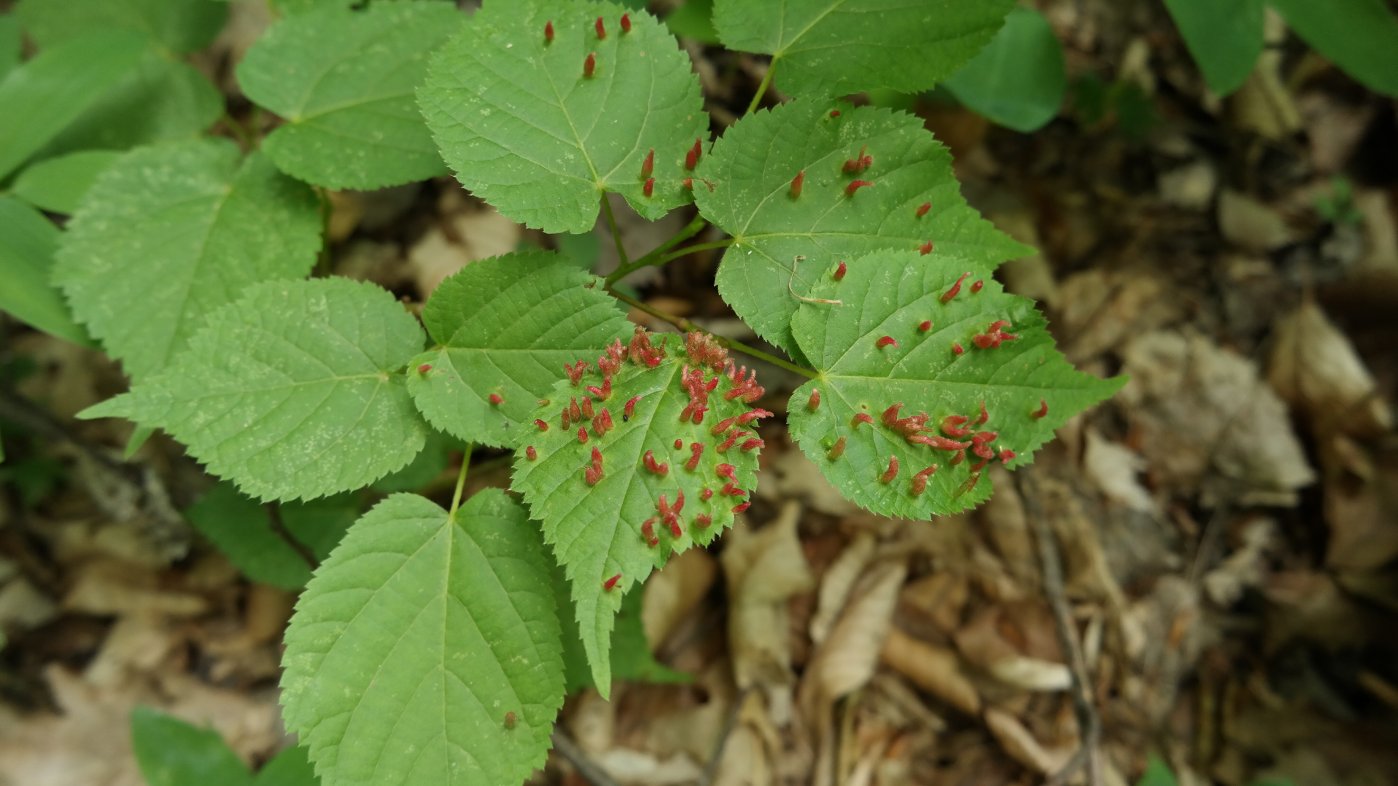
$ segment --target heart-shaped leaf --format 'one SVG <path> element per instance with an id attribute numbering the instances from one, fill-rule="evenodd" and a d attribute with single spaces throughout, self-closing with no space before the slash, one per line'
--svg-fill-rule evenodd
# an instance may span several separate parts
<path id="1" fill-rule="evenodd" d="M 351 784 L 457 786 L 519 783 L 544 761 L 564 693 L 560 630 L 550 579 L 549 562 L 536 527 L 528 521 L 521 506 L 498 490 L 485 490 L 451 514 L 419 495 L 392 495 L 362 517 L 306 587 L 286 634 L 282 701 L 288 728 L 301 736 L 324 786 Z"/>
<path id="2" fill-rule="evenodd" d="M 604 192 L 620 193 L 639 214 L 653 220 L 691 199 L 684 185 L 686 156 L 696 139 L 707 136 L 708 122 L 691 62 L 659 20 L 612 3 L 521 0 L 488 4 L 472 18 L 466 30 L 433 56 L 427 81 L 418 96 L 444 159 L 465 186 L 510 218 L 546 232 L 582 233 L 593 229 Z"/>
<path id="3" fill-rule="evenodd" d="M 917 252 L 885 251 L 851 261 L 843 280 L 835 281 L 828 264 L 813 295 L 842 304 L 803 303 L 792 323 L 795 338 L 821 374 L 795 391 L 788 407 L 788 423 L 800 447 L 847 498 L 880 515 L 924 519 L 968 509 L 989 497 L 991 483 L 981 475 L 988 464 L 998 462 L 1014 467 L 1030 463 L 1032 452 L 1052 438 L 1054 430 L 1072 416 L 1112 395 L 1126 379 L 1103 380 L 1075 371 L 1055 348 L 1043 318 L 1030 300 L 1004 293 L 985 265 L 948 258 L 940 266 L 922 264 Z"/>
<path id="4" fill-rule="evenodd" d="M 691 334 L 681 347 L 672 334 L 653 346 L 649 335 L 638 330 L 628 347 L 617 342 L 594 364 L 578 363 L 570 378 L 560 381 L 518 438 L 512 487 L 522 492 L 571 584 L 578 625 L 598 690 L 607 695 L 611 676 L 610 649 L 614 619 L 624 594 L 675 553 L 711 542 L 745 506 L 756 484 L 757 456 L 763 442 L 756 436 L 755 421 L 766 414 L 748 407 L 762 392 L 750 375 L 728 361 L 725 351 L 700 334 Z"/>
<path id="5" fill-rule="evenodd" d="M 250 288 L 241 299 L 214 312 L 182 353 L 162 372 L 138 382 L 130 392 L 84 411 L 83 417 L 123 417 L 168 431 L 214 474 L 234 481 L 243 492 L 260 499 L 308 499 L 361 488 L 408 463 L 423 447 L 427 429 L 408 396 L 401 371 L 425 341 L 418 323 L 389 292 L 367 283 L 335 278 L 293 282 L 270 282 Z"/>
<path id="6" fill-rule="evenodd" d="M 735 238 L 720 266 L 716 281 L 723 297 L 756 332 L 799 357 L 790 329 L 790 318 L 830 263 L 882 249 L 916 249 L 928 254 L 917 265 L 938 265 L 940 255 L 958 256 L 991 265 L 1030 251 L 998 231 L 964 202 L 952 170 L 950 153 L 927 132 L 918 117 L 887 110 L 806 100 L 799 100 L 742 119 L 720 138 L 698 169 L 707 186 L 696 188 L 696 202 L 702 214 Z"/>

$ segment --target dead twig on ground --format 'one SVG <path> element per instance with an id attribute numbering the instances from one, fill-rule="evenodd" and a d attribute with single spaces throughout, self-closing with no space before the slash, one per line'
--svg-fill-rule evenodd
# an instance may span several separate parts
<path id="1" fill-rule="evenodd" d="M 1062 769 L 1049 775 L 1045 783 L 1052 785 L 1064 783 L 1081 767 L 1086 767 L 1088 786 L 1100 786 L 1104 783 L 1100 755 L 1101 722 L 1092 697 L 1086 662 L 1076 632 L 1064 585 L 1062 560 L 1056 539 L 1040 505 L 1030 470 L 1024 469 L 1015 474 L 1017 488 L 1038 547 L 1044 590 L 1052 610 L 1059 644 L 1068 663 L 1071 679 L 1070 693 L 1079 730 L 1080 748 Z"/>

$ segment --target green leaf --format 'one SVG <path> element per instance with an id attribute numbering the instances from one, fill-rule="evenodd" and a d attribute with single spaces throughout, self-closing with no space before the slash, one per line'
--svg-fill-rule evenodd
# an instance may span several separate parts
<path id="1" fill-rule="evenodd" d="M 1054 430 L 1075 414 L 1111 396 L 1126 379 L 1102 380 L 1074 370 L 1057 350 L 1033 301 L 1004 293 L 987 266 L 955 258 L 942 258 L 937 265 L 920 264 L 916 252 L 885 251 L 849 261 L 846 277 L 838 283 L 827 276 L 814 295 L 843 301 L 843 305 L 803 304 L 793 321 L 794 336 L 821 374 L 793 392 L 788 409 L 788 426 L 801 448 L 846 498 L 879 515 L 923 519 L 969 509 L 990 496 L 990 480 L 982 477 L 983 463 L 999 461 L 1012 468 L 1030 463 L 1032 451 L 1052 439 Z M 964 450 L 909 441 L 943 437 L 965 446 Z M 937 468 L 920 493 L 915 489 L 915 476 L 934 464 Z M 961 416 L 964 421 L 949 424 L 971 432 L 962 436 L 946 429 L 944 418 Z M 977 336 L 993 338 L 1002 333 L 1010 335 L 989 348 L 978 344 Z M 982 456 L 971 446 L 992 433 L 998 436 L 986 442 Z M 892 456 L 898 461 L 893 478 L 883 482 Z M 818 389 L 821 397 L 812 412 L 811 395 Z M 830 450 L 843 439 L 843 454 Z M 858 423 L 855 416 L 868 416 L 873 422 Z M 897 344 L 879 346 L 886 335 Z M 992 325 L 1003 320 L 1000 332 Z"/>
<path id="2" fill-rule="evenodd" d="M 79 150 L 98 149 L 125 150 L 139 145 L 171 140 L 184 140 L 196 136 L 214 122 L 223 112 L 223 97 L 215 86 L 195 68 L 154 50 L 147 52 L 141 62 L 88 107 L 40 151 L 39 157 L 44 158 Z"/>
<path id="3" fill-rule="evenodd" d="M 407 386 L 418 408 L 432 425 L 462 440 L 499 447 L 515 443 L 509 434 L 530 420 L 540 398 L 546 397 L 562 374 L 565 365 L 598 353 L 613 340 L 631 335 L 632 327 L 613 299 L 596 286 L 598 279 L 572 266 L 555 254 L 537 251 L 515 253 L 475 262 L 441 283 L 423 309 L 423 321 L 438 346 L 413 360 Z M 491 404 L 492 394 L 501 397 L 500 405 Z"/>
<path id="4" fill-rule="evenodd" d="M 618 614 L 612 640 L 612 666 L 615 679 L 661 684 L 685 684 L 692 681 L 692 676 L 673 670 L 656 660 L 646 637 L 642 621 L 643 592 L 635 592 L 625 596 Z"/>
<path id="5" fill-rule="evenodd" d="M 422 346 L 424 337 L 416 321 L 390 293 L 370 284 L 334 278 L 289 282 L 269 282 L 249 288 L 241 299 L 210 314 L 184 350 L 163 372 L 136 383 L 131 392 L 86 410 L 82 417 L 124 417 L 168 431 L 216 476 L 232 479 L 243 492 L 259 499 L 308 499 L 358 489 L 407 464 L 423 447 L 426 429 L 409 398 L 399 371 Z"/>
<path id="6" fill-rule="evenodd" d="M 139 33 L 164 48 L 181 53 L 194 52 L 208 45 L 221 29 L 229 11 L 227 0 L 22 0 L 15 11 L 29 35 L 43 48 L 61 44 L 83 34 L 100 31 L 117 30 Z"/>
<path id="7" fill-rule="evenodd" d="M 149 786 L 188 786 L 193 783 L 208 786 L 247 786 L 254 781 L 245 766 L 215 730 L 196 727 L 177 718 L 139 705 L 131 713 L 132 745 L 139 768 Z"/>
<path id="8" fill-rule="evenodd" d="M 1047 20 L 1038 11 L 1017 6 L 1008 16 L 1003 27 L 987 47 L 948 80 L 945 85 L 963 104 L 1000 125 L 1022 132 L 1034 131 L 1051 121 L 1058 113 L 1067 86 L 1062 48 Z"/>
<path id="9" fill-rule="evenodd" d="M 401 469 L 384 477 L 371 485 L 373 491 L 384 494 L 399 492 L 412 492 L 421 490 L 446 470 L 450 464 L 450 453 L 461 449 L 461 443 L 435 430 L 429 430 L 424 448 L 410 463 Z"/>
<path id="10" fill-rule="evenodd" d="M 184 513 L 198 531 L 206 537 L 249 579 L 289 590 L 299 590 L 310 579 L 311 569 L 305 558 L 274 529 L 267 508 L 238 492 L 230 483 L 215 486 Z M 359 508 L 352 498 L 336 497 L 302 503 L 285 503 L 279 507 L 278 514 L 287 533 L 319 560 L 327 557 L 359 515 Z"/>
<path id="11" fill-rule="evenodd" d="M 13 186 L 13 193 L 35 206 L 50 212 L 69 214 L 76 212 L 82 197 L 101 173 L 121 155 L 117 151 L 93 150 L 73 153 L 45 160 L 28 167 L 20 173 Z"/>
<path id="12" fill-rule="evenodd" d="M 630 12 L 631 33 L 622 33 L 619 20 L 626 9 L 610 3 L 525 1 L 488 3 L 461 34 L 436 53 L 418 99 L 446 162 L 465 186 L 512 219 L 547 232 L 585 233 L 593 228 L 604 192 L 620 193 L 641 216 L 654 220 L 691 199 L 683 185 L 685 156 L 696 139 L 707 137 L 708 120 L 690 59 L 660 22 L 645 12 Z M 652 197 L 644 196 L 643 161 L 654 150 Z M 583 66 L 589 54 L 595 54 L 595 76 L 586 79 Z M 607 37 L 599 41 L 594 26 L 602 18 Z M 547 44 L 544 27 L 551 21 L 556 39 Z"/>
<path id="13" fill-rule="evenodd" d="M 139 149 L 122 157 L 98 178 L 69 226 L 58 255 L 53 277 L 68 297 L 75 314 L 136 379 L 164 368 L 201 325 L 205 314 L 238 298 L 248 286 L 265 280 L 301 278 L 313 267 L 320 242 L 321 221 L 317 199 L 311 189 L 280 174 L 264 157 L 256 154 L 241 160 L 237 147 L 227 140 L 198 140 Z"/>
<path id="14" fill-rule="evenodd" d="M 879 88 L 918 93 L 945 79 L 989 42 L 1014 4 L 1013 0 L 977 0 L 973 2 L 907 2 L 903 0 L 787 0 L 781 3 L 744 0 L 715 0 L 713 21 L 721 40 L 731 49 L 772 55 L 777 86 L 790 95 L 843 95 Z"/>
<path id="15" fill-rule="evenodd" d="M 74 323 L 60 294 L 49 282 L 53 259 L 61 233 L 49 220 L 29 206 L 11 197 L 0 195 L 0 308 L 20 320 L 48 333 L 85 346 L 92 345 L 84 330 Z"/>
<path id="16" fill-rule="evenodd" d="M 257 774 L 253 782 L 257 786 L 318 786 L 319 782 L 312 765 L 304 748 L 297 744 L 282 751 L 262 768 Z"/>
<path id="17" fill-rule="evenodd" d="M 1351 76 L 1372 90 L 1390 96 L 1398 97 L 1398 18 L 1385 0 L 1329 0 L 1323 3 L 1312 0 L 1268 0 L 1282 15 L 1294 31 L 1305 41 Z"/>
<path id="18" fill-rule="evenodd" d="M 610 394 L 598 364 L 588 365 L 576 385 L 564 378 L 533 415 L 549 427 L 543 432 L 530 425 L 519 430 L 512 487 L 523 494 L 571 584 L 576 616 L 596 686 L 606 696 L 611 682 L 610 650 L 614 618 L 625 594 L 671 556 L 695 544 L 706 545 L 733 522 L 734 509 L 755 488 L 758 441 L 751 420 L 763 413 L 749 410 L 745 399 L 755 400 L 761 389 L 740 386 L 723 370 L 727 355 L 715 346 L 691 337 L 688 349 L 668 335 L 654 351 L 664 351 L 666 358 L 648 351 L 649 335 L 638 331 L 629 348 L 615 344 L 598 363 L 621 361 L 621 368 L 610 375 Z M 698 375 L 717 386 L 707 397 L 708 412 L 699 416 L 702 422 L 682 421 L 692 400 L 685 382 L 686 373 Z M 661 496 L 670 507 L 683 500 L 681 509 L 668 526 L 659 509 Z M 598 455 L 604 472 L 594 485 L 586 479 Z M 685 467 L 697 446 L 701 451 L 693 470 Z M 585 414 L 563 421 L 574 404 Z M 735 480 L 731 484 L 718 472 L 722 464 Z M 610 418 L 614 428 L 598 430 L 603 417 Z M 733 389 L 754 393 L 729 400 Z M 737 426 L 731 419 L 746 414 L 749 422 Z M 711 429 L 726 422 L 727 429 L 716 436 Z M 632 412 L 627 415 L 627 402 L 635 398 Z M 610 590 L 605 583 L 619 574 Z"/>
<path id="19" fill-rule="evenodd" d="M 888 110 L 801 99 L 740 119 L 715 145 L 697 172 L 710 187 L 696 188 L 696 202 L 703 216 L 735 237 L 722 260 L 716 279 L 721 295 L 758 334 L 800 357 L 790 331 L 790 318 L 830 262 L 887 248 L 916 250 L 931 241 L 936 251 L 917 264 L 936 265 L 941 255 L 963 256 L 990 265 L 1030 251 L 998 231 L 965 203 L 953 173 L 950 153 L 927 132 L 918 117 Z M 845 164 L 859 158 L 863 150 L 873 161 L 859 174 L 844 173 Z M 848 197 L 845 189 L 857 178 L 874 182 Z M 791 182 L 799 172 L 804 172 L 800 198 L 791 197 Z M 926 215 L 917 216 L 921 204 L 930 204 Z"/>
<path id="20" fill-rule="evenodd" d="M 719 38 L 713 22 L 713 0 L 686 0 L 665 18 L 664 22 L 674 35 L 693 39 L 706 44 L 720 44 Z"/>
<path id="21" fill-rule="evenodd" d="M 112 32 L 88 35 L 48 49 L 8 74 L 0 86 L 0 117 L 7 118 L 0 126 L 0 181 L 13 171 L 73 121 L 100 96 L 138 66 L 146 52 L 144 39 L 132 33 Z"/>
<path id="22" fill-rule="evenodd" d="M 1227 3 L 1216 0 L 1165 0 L 1165 4 L 1179 29 L 1187 48 L 1202 72 L 1209 89 L 1221 96 L 1230 94 L 1241 87 L 1253 70 L 1264 44 L 1263 0 L 1231 0 Z"/>
<path id="23" fill-rule="evenodd" d="M 19 64 L 22 47 L 22 35 L 18 19 L 11 13 L 0 13 L 0 80 L 3 80 L 5 76 Z"/>
<path id="24" fill-rule="evenodd" d="M 286 635 L 282 701 L 288 728 L 300 734 L 325 785 L 355 784 L 517 784 L 543 763 L 563 694 L 560 631 L 549 579 L 549 564 L 537 531 L 518 504 L 493 488 L 477 494 L 452 515 L 423 497 L 403 494 L 389 497 L 362 517 L 303 593 Z"/>
<path id="25" fill-rule="evenodd" d="M 465 19 L 453 6 L 441 3 L 387 3 L 356 12 L 333 8 L 286 18 L 255 43 L 237 69 L 238 81 L 248 98 L 288 120 L 265 139 L 262 149 L 283 171 L 311 183 L 337 189 L 374 189 L 433 177 L 446 171 L 412 94 L 424 78 L 428 54 L 463 27 Z"/>
<path id="26" fill-rule="evenodd" d="M 1147 766 L 1136 786 L 1177 786 L 1178 780 L 1168 764 L 1157 756 L 1153 755 L 1148 758 Z"/>

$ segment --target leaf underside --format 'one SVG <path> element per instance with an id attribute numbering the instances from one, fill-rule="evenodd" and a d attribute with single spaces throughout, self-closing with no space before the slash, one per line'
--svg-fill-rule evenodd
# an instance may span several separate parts
<path id="1" fill-rule="evenodd" d="M 463 440 L 494 446 L 513 445 L 512 431 L 532 418 L 539 399 L 549 394 L 567 364 L 595 355 L 616 338 L 629 337 L 632 327 L 613 299 L 596 286 L 598 280 L 555 254 L 535 251 L 514 253 L 476 262 L 440 283 L 423 309 L 423 321 L 438 346 L 413 359 L 407 385 L 419 410 L 436 427 Z"/>
<path id="2" fill-rule="evenodd" d="M 715 0 L 714 24 L 723 43 L 731 49 L 773 55 L 776 85 L 788 94 L 838 96 L 881 88 L 914 94 L 931 88 L 976 54 L 996 33 L 1014 0 L 978 0 L 969 3 L 952 0 L 789 0 L 779 3 L 744 0 Z"/>
<path id="3" fill-rule="evenodd" d="M 161 369 L 186 345 L 209 312 L 238 298 L 249 286 L 270 279 L 298 279 L 312 269 L 320 243 L 320 218 L 315 195 L 306 187 L 280 174 L 258 153 L 242 160 L 235 145 L 225 140 L 201 140 L 146 147 L 117 159 L 97 178 L 70 224 L 57 256 L 53 278 L 67 296 L 75 316 L 137 380 Z"/>
<path id="4" fill-rule="evenodd" d="M 237 68 L 238 81 L 249 99 L 287 119 L 264 140 L 263 150 L 280 169 L 308 182 L 331 188 L 373 189 L 430 178 L 446 171 L 413 96 L 423 79 L 429 53 L 462 28 L 465 18 L 448 3 L 377 3 L 359 12 L 333 7 L 284 19 L 257 41 Z"/>
<path id="5" fill-rule="evenodd" d="M 526 425 L 518 438 L 512 487 L 522 492 L 534 518 L 543 522 L 545 538 L 571 583 L 578 626 L 598 688 L 605 696 L 610 687 L 610 634 L 623 596 L 675 553 L 713 541 L 733 520 L 736 506 L 743 504 L 756 486 L 757 456 L 761 446 L 754 422 L 761 413 L 747 407 L 753 387 L 717 348 L 690 353 L 672 334 L 656 366 L 637 359 L 646 334 L 638 333 L 628 350 L 614 346 L 605 357 L 630 357 L 611 378 L 611 393 L 603 398 L 587 388 L 603 388 L 604 373 L 591 363 L 577 384 L 562 379 L 534 414 L 548 428 Z M 707 409 L 695 424 L 685 375 L 698 375 L 715 389 L 705 394 Z M 595 448 L 600 456 L 602 476 L 589 483 Z M 682 508 L 668 524 L 661 507 L 673 507 L 682 499 Z M 565 416 L 575 405 L 584 411 L 582 420 Z M 605 411 L 613 428 L 598 428 Z M 748 419 L 740 425 L 733 419 L 746 414 Z M 738 398 L 727 397 L 736 389 L 744 392 Z M 625 405 L 636 398 L 629 417 Z M 618 576 L 609 590 L 605 582 Z M 699 459 L 687 468 L 697 450 Z"/>
<path id="6" fill-rule="evenodd" d="M 882 251 L 850 262 L 843 281 L 832 280 L 828 262 L 814 296 L 844 301 L 844 305 L 803 304 L 792 322 L 796 340 L 821 374 L 792 393 L 787 420 L 798 445 L 847 498 L 880 515 L 919 519 L 963 511 L 989 498 L 991 483 L 982 476 L 990 463 L 1023 466 L 1068 418 L 1114 394 L 1125 378 L 1103 380 L 1074 370 L 1057 350 L 1033 301 L 1004 293 L 987 266 L 952 258 L 937 266 L 921 265 L 917 252 Z M 914 477 L 934 466 L 920 492 Z M 926 438 L 948 442 L 918 442 Z"/>
<path id="7" fill-rule="evenodd" d="M 521 507 L 499 490 L 478 492 L 453 515 L 421 496 L 393 494 L 362 517 L 308 585 L 287 631 L 282 700 L 287 727 L 300 735 L 325 786 L 519 783 L 544 762 L 564 688 L 559 625 L 543 543 Z"/>
<path id="8" fill-rule="evenodd" d="M 490 2 L 471 19 L 466 29 L 434 55 L 418 99 L 444 159 L 464 186 L 512 219 L 547 232 L 583 233 L 593 229 L 603 192 L 620 193 L 641 216 L 654 220 L 691 199 L 683 184 L 686 153 L 696 140 L 707 136 L 708 122 L 691 62 L 661 23 L 648 14 L 605 2 Z M 653 149 L 652 194 L 646 197 L 642 164 Z M 594 76 L 584 77 L 584 64 L 590 53 L 595 59 Z M 628 12 L 632 31 L 623 33 L 619 19 Z M 545 28 L 551 22 L 555 40 L 546 42 Z M 606 37 L 599 39 L 595 27 L 600 18 Z"/>
<path id="9" fill-rule="evenodd" d="M 809 100 L 798 100 L 741 119 L 718 141 L 698 169 L 707 186 L 695 190 L 700 214 L 735 237 L 720 265 L 716 281 L 721 295 L 756 332 L 799 358 L 801 353 L 791 335 L 790 321 L 801 301 L 833 262 L 884 249 L 928 249 L 930 253 L 913 264 L 936 266 L 945 254 L 992 265 L 1030 251 L 996 229 L 965 203 L 953 173 L 950 153 L 927 132 L 918 117 L 883 109 Z M 844 172 L 847 162 L 856 162 L 867 155 L 869 165 L 856 172 Z M 800 195 L 792 197 L 792 180 L 804 172 Z M 856 179 L 873 182 L 849 195 L 846 190 Z"/>
<path id="10" fill-rule="evenodd" d="M 417 321 L 388 292 L 366 283 L 333 278 L 307 281 L 263 283 L 247 290 L 243 298 L 214 312 L 167 369 L 135 384 L 130 392 L 84 411 L 83 417 L 126 417 L 143 425 L 166 429 L 215 475 L 234 481 L 245 494 L 264 500 L 309 499 L 361 488 L 408 463 L 424 446 L 426 428 L 407 394 L 401 370 L 425 340 Z"/>

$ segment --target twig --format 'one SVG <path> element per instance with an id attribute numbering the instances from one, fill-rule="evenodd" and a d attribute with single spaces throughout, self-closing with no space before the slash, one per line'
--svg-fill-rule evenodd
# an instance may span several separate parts
<path id="1" fill-rule="evenodd" d="M 598 765 L 592 761 L 582 749 L 560 728 L 555 728 L 552 738 L 554 747 L 578 772 L 586 781 L 594 786 L 619 786 L 619 784 Z"/>
<path id="2" fill-rule="evenodd" d="M 698 780 L 698 786 L 709 786 L 714 782 L 718 769 L 722 762 L 722 755 L 729 737 L 737 726 L 741 713 L 749 695 L 753 689 L 748 687 L 738 694 L 732 707 L 726 717 L 717 742 Z"/>
<path id="3" fill-rule="evenodd" d="M 1104 783 L 1099 750 L 1101 731 L 1100 719 L 1093 701 L 1086 662 L 1079 643 L 1065 591 L 1061 556 L 1056 539 L 1038 503 L 1037 491 L 1028 470 L 1022 470 L 1014 475 L 1027 517 L 1034 532 L 1040 558 L 1043 586 L 1053 613 L 1058 640 L 1068 662 L 1071 680 L 1071 696 L 1081 739 L 1080 748 L 1066 766 L 1046 780 L 1046 784 L 1062 784 L 1081 766 L 1086 766 L 1088 786 L 1100 786 Z"/>
<path id="4" fill-rule="evenodd" d="M 272 529 L 276 535 L 282 539 L 308 566 L 314 572 L 319 566 L 319 561 L 312 551 L 288 529 L 281 515 L 280 506 L 275 503 L 266 503 L 264 507 L 268 514 Z"/>

